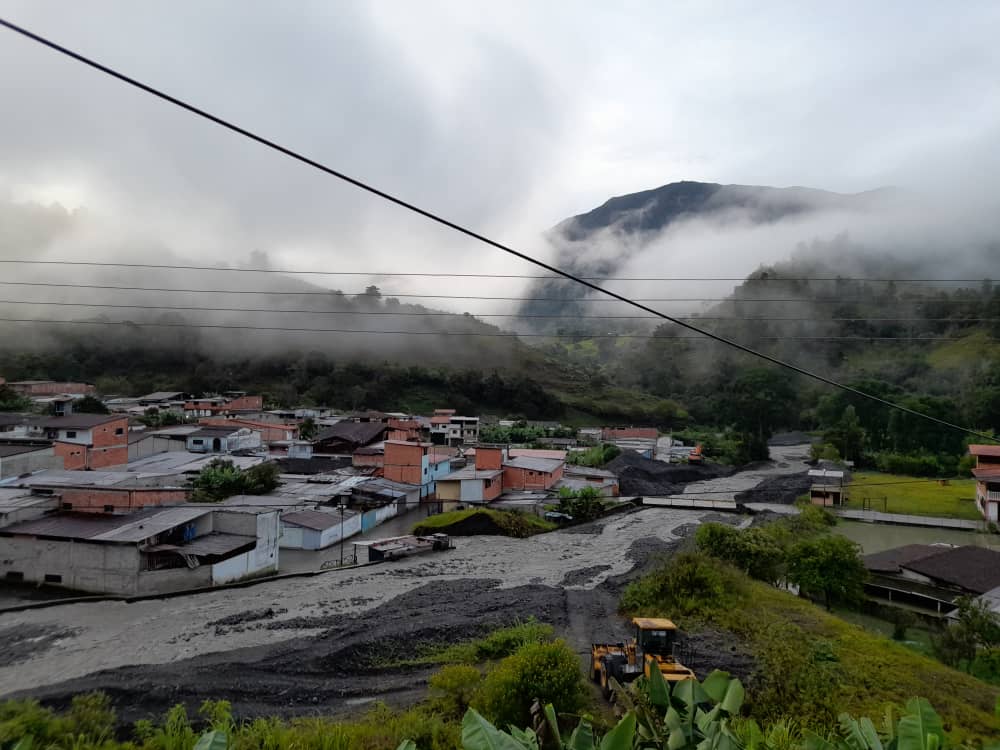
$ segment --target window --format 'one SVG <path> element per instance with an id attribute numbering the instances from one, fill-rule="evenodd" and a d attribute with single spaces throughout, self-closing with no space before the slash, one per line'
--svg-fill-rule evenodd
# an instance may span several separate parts
<path id="1" fill-rule="evenodd" d="M 6 580 L 11 581 L 24 581 L 24 576 L 23 572 L 15 571 L 8 571 L 5 576 Z"/>
<path id="2" fill-rule="evenodd" d="M 73 506 L 72 503 L 64 502 L 62 504 L 62 509 L 65 510 L 72 510 Z"/>
<path id="3" fill-rule="evenodd" d="M 115 435 L 123 435 L 124 433 L 124 428 L 119 427 L 115 429 Z"/>
<path id="4" fill-rule="evenodd" d="M 75 431 L 67 431 L 66 433 L 66 437 L 69 438 L 76 438 L 77 436 L 77 432 Z"/>
<path id="5" fill-rule="evenodd" d="M 110 513 L 113 513 L 115 509 L 113 505 L 105 505 L 103 506 L 104 512 Z"/>
<path id="6" fill-rule="evenodd" d="M 44 579 L 45 583 L 51 583 L 58 584 L 62 582 L 62 576 L 55 574 L 45 574 Z"/>
<path id="7" fill-rule="evenodd" d="M 197 445 L 201 445 L 203 444 L 203 440 L 201 439 L 193 439 L 193 444 Z"/>

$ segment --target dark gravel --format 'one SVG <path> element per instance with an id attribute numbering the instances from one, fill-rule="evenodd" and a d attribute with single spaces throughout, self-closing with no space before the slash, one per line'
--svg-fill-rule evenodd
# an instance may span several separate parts
<path id="1" fill-rule="evenodd" d="M 738 503 L 762 503 L 793 504 L 797 498 L 808 492 L 813 482 L 807 473 L 768 477 L 750 490 L 736 493 L 734 497 Z"/>
<path id="2" fill-rule="evenodd" d="M 661 461 L 646 459 L 634 452 L 628 451 L 621 454 L 606 465 L 605 468 L 618 474 L 621 495 L 661 496 L 679 493 L 687 483 L 728 476 L 735 474 L 737 469 L 716 464 L 691 465 L 683 464 L 669 464 Z"/>
<path id="3" fill-rule="evenodd" d="M 61 638 L 73 635 L 74 631 L 72 628 L 53 626 L 26 625 L 17 627 L 11 627 L 0 630 L 0 666 L 8 666 L 25 660 L 34 655 L 48 650 Z"/>

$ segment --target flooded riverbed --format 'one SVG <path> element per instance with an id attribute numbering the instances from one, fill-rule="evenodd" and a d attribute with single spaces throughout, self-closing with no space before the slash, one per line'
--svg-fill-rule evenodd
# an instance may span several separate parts
<path id="1" fill-rule="evenodd" d="M 994 535 L 955 530 L 868 523 L 842 520 L 837 525 L 836 532 L 860 544 L 865 554 L 869 554 L 908 544 L 926 544 L 943 543 L 955 545 L 975 545 L 1000 550 L 1000 535 Z"/>

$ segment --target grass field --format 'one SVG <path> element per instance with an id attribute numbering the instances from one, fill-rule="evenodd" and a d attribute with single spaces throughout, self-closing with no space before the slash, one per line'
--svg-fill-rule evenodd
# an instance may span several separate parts
<path id="1" fill-rule="evenodd" d="M 982 518 L 975 504 L 975 483 L 973 479 L 947 480 L 945 485 L 933 480 L 875 472 L 856 472 L 849 488 L 849 500 L 846 507 L 860 509 L 864 507 L 866 498 L 870 501 L 869 508 L 883 512 L 977 520 Z"/>

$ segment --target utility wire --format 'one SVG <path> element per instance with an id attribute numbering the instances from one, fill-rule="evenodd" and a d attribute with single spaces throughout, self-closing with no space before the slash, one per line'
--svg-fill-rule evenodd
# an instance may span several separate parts
<path id="1" fill-rule="evenodd" d="M 177 306 L 24 300 L 0 300 L 0 305 L 32 305 L 126 309 L 183 311 L 285 314 L 383 316 L 408 317 L 465 317 L 462 312 L 426 311 L 414 312 L 355 310 L 327 310 L 190 306 Z M 834 317 L 829 318 L 795 317 L 693 316 L 687 317 L 678 316 L 678 320 L 697 321 L 742 321 L 799 322 L 939 322 L 962 323 L 1000 322 L 1000 318 L 890 318 Z M 474 318 L 521 318 L 619 320 L 657 320 L 656 316 L 582 315 L 562 315 L 499 313 L 475 313 Z"/>
<path id="2" fill-rule="evenodd" d="M 397 298 L 475 300 L 529 302 L 625 303 L 648 312 L 654 317 L 672 320 L 678 319 L 636 303 L 661 302 L 777 303 L 822 304 L 859 304 L 875 302 L 869 299 L 837 298 L 734 298 L 692 297 L 643 298 L 629 299 L 612 292 L 607 292 L 615 299 L 604 299 L 592 297 L 526 297 L 400 293 L 380 291 L 380 297 L 375 297 L 367 292 L 353 292 L 347 293 L 336 290 L 319 291 L 203 289 L 65 283 L 12 281 L 2 280 L 0 285 L 11 286 L 53 288 L 67 288 L 195 294 L 269 295 L 339 297 L 369 297 L 375 299 Z M 932 302 L 936 304 L 969 304 L 970 300 L 938 299 L 931 297 L 906 297 L 899 302 Z"/>
<path id="3" fill-rule="evenodd" d="M 577 339 L 581 338 L 650 339 L 669 341 L 682 340 L 705 341 L 718 338 L 713 334 L 707 339 L 703 336 L 660 336 L 649 334 L 563 334 L 463 331 L 399 330 L 324 328 L 310 328 L 294 327 L 156 322 L 85 320 L 59 320 L 8 318 L 0 318 L 0 322 L 41 324 L 96 325 L 115 325 L 137 327 L 196 328 L 283 332 L 361 334 L 376 335 L 408 335 L 522 338 Z M 961 337 L 893 337 L 859 336 L 763 336 L 757 340 L 790 341 L 852 341 L 857 342 L 880 341 L 933 342 L 965 340 Z"/>
<path id="4" fill-rule="evenodd" d="M 128 268 L 276 274 L 287 275 L 388 277 L 482 278 L 497 279 L 523 279 L 569 281 L 573 279 L 551 275 L 502 274 L 437 272 L 362 271 L 331 271 L 260 268 L 240 268 L 208 266 L 112 262 L 54 260 L 0 259 L 0 264 L 10 264 Z M 602 277 L 580 276 L 579 278 L 590 281 L 716 282 L 851 282 L 896 283 L 981 283 L 990 279 L 956 279 L 848 277 L 786 277 L 778 275 L 758 277 L 628 277 L 610 276 Z"/>
<path id="5" fill-rule="evenodd" d="M 550 273 L 572 280 L 592 290 L 666 320 L 760 359 L 826 384 L 897 410 L 994 442 L 995 438 L 873 395 L 852 387 L 826 376 L 780 359 L 666 314 L 547 263 L 391 194 L 306 156 L 128 76 L 0 17 L 0 24 L 21 35 L 127 84 L 291 158 L 445 227 L 541 268 Z"/>

